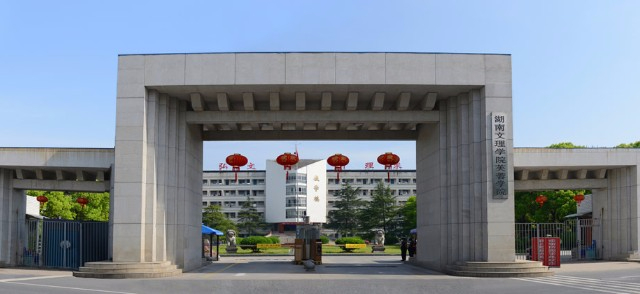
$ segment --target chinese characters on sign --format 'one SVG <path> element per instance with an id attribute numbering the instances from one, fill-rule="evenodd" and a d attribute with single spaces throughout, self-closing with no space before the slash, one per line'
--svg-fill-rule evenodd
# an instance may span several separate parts
<path id="1" fill-rule="evenodd" d="M 373 169 L 374 167 L 374 163 L 372 162 L 366 162 L 365 165 L 365 169 Z"/>
<path id="2" fill-rule="evenodd" d="M 505 113 L 492 113 L 491 116 L 492 142 L 491 140 L 493 159 L 493 199 L 504 199 L 508 198 L 509 189 L 508 186 L 508 165 L 507 130 L 507 119 Z"/>
<path id="3" fill-rule="evenodd" d="M 544 266 L 556 267 L 560 267 L 560 238 L 556 237 L 546 237 L 536 238 L 532 238 L 531 259 L 535 261 L 542 261 Z"/>
<path id="4" fill-rule="evenodd" d="M 219 163 L 219 170 L 226 170 L 228 169 L 228 165 L 224 163 Z"/>
<path id="5" fill-rule="evenodd" d="M 255 170 L 255 167 L 254 163 L 251 162 L 248 164 L 248 168 L 247 169 L 251 170 Z"/>

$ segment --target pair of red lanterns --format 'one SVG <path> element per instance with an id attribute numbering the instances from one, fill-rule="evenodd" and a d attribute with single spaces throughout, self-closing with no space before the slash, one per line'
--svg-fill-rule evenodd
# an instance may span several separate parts
<path id="1" fill-rule="evenodd" d="M 339 180 L 339 174 L 349 162 L 349 158 L 347 156 L 337 153 L 327 158 L 327 163 L 332 166 L 337 173 L 337 180 Z M 288 177 L 288 171 L 291 170 L 291 167 L 299 162 L 299 158 L 297 154 L 287 153 L 282 154 L 276 158 L 276 162 L 281 165 L 287 172 L 286 177 Z M 378 157 L 377 160 L 380 164 L 384 165 L 386 170 L 388 170 L 388 180 L 390 180 L 390 176 L 389 171 L 395 164 L 399 163 L 400 159 L 399 156 L 390 152 L 386 152 Z M 247 165 L 248 159 L 244 156 L 235 152 L 235 154 L 229 155 L 226 159 L 226 163 L 232 166 L 232 170 L 235 171 L 235 179 L 237 182 L 237 171 L 239 171 L 241 166 Z"/>
<path id="2" fill-rule="evenodd" d="M 548 200 L 546 196 L 542 195 L 540 195 L 536 197 L 535 202 L 536 202 L 542 207 L 544 203 Z M 585 198 L 585 196 L 581 194 L 578 194 L 574 196 L 574 200 L 580 205 L 580 204 Z"/>
<path id="3" fill-rule="evenodd" d="M 76 202 L 80 204 L 84 209 L 85 205 L 89 203 L 89 201 L 87 198 L 83 197 L 80 197 L 76 199 Z M 48 202 L 48 198 L 46 196 L 42 195 L 36 197 L 37 201 L 40 202 L 41 207 L 44 203 Z"/>

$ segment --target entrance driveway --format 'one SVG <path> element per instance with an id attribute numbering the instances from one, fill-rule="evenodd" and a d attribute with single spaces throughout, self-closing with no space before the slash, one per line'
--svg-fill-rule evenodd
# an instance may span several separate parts
<path id="1" fill-rule="evenodd" d="M 306 272 L 301 265 L 292 265 L 290 256 L 249 256 L 245 257 L 227 257 L 197 270 L 174 278 L 107 280 L 78 278 L 72 277 L 70 272 L 23 269 L 0 268 L 0 293 L 52 293 L 56 294 L 69 293 L 162 294 L 195 293 L 227 293 L 231 294 L 254 293 L 302 293 L 306 294 L 347 293 L 488 293 L 568 293 L 572 294 L 607 293 L 640 293 L 640 263 L 625 262 L 565 263 L 561 268 L 555 269 L 556 275 L 552 277 L 536 278 L 472 278 L 448 276 L 400 262 L 399 256 L 324 256 L 324 264 L 317 267 L 316 271 Z"/>

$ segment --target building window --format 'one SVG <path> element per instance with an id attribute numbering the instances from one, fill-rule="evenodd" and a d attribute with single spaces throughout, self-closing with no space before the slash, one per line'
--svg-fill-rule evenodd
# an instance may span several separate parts
<path id="1" fill-rule="evenodd" d="M 288 197 L 286 199 L 286 207 L 306 207 L 307 203 L 306 202 L 306 198 L 299 197 Z M 296 198 L 297 198 L 297 202 L 296 199 Z"/>
<path id="2" fill-rule="evenodd" d="M 203 185 L 208 185 L 208 180 L 204 179 L 203 180 Z"/>
<path id="3" fill-rule="evenodd" d="M 234 190 L 225 190 L 224 192 L 224 196 L 236 196 L 236 191 Z"/>
<path id="4" fill-rule="evenodd" d="M 296 209 L 287 209 L 285 213 L 285 217 L 288 218 L 301 218 L 305 216 L 306 214 L 306 210 Z"/>
<path id="5" fill-rule="evenodd" d="M 253 179 L 253 184 L 256 185 L 260 185 L 265 184 L 265 183 L 264 179 Z"/>
<path id="6" fill-rule="evenodd" d="M 208 195 L 208 194 L 206 190 L 202 192 L 204 193 L 201 195 L 206 196 Z"/>
<path id="7" fill-rule="evenodd" d="M 253 191 L 253 196 L 265 196 L 265 191 L 263 190 L 253 190 L 252 193 Z"/>
<path id="8" fill-rule="evenodd" d="M 204 207 L 208 206 L 208 203 L 205 201 L 203 201 L 202 204 Z"/>

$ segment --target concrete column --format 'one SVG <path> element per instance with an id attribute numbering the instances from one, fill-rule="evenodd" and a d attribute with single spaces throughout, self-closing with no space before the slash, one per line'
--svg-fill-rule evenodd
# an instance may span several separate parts
<path id="1" fill-rule="evenodd" d="M 117 97 L 118 109 L 116 143 L 116 160 L 114 176 L 113 249 L 113 262 L 143 262 L 170 261 L 185 270 L 190 270 L 200 265 L 200 227 L 194 224 L 201 224 L 201 210 L 202 138 L 200 126 L 188 126 L 185 122 L 186 102 L 149 90 L 145 97 Z"/>
<path id="2" fill-rule="evenodd" d="M 594 234 L 598 247 L 602 248 L 602 258 L 610 260 L 619 260 L 631 257 L 636 258 L 640 258 L 640 246 L 639 233 L 640 225 L 638 196 L 640 195 L 640 188 L 638 184 L 640 180 L 636 166 L 615 169 L 607 171 L 609 189 L 594 190 L 592 198 L 593 204 L 593 217 L 601 220 L 600 228 Z"/>
<path id="3" fill-rule="evenodd" d="M 510 119 L 511 113 L 510 100 L 498 101 L 487 96 L 486 91 L 479 89 L 437 102 L 440 113 L 439 123 L 431 125 L 425 124 L 419 126 L 416 150 L 417 154 L 418 192 L 418 208 L 421 212 L 418 216 L 418 263 L 436 270 L 444 270 L 447 266 L 459 261 L 515 261 L 514 237 L 513 178 L 509 178 L 510 190 L 508 199 L 493 199 L 492 177 L 491 130 L 491 112 L 505 112 Z M 508 146 L 510 175 L 513 175 L 512 130 L 508 131 Z M 508 124 L 510 130 L 512 125 L 510 120 Z"/>
<path id="4" fill-rule="evenodd" d="M 13 171 L 8 169 L 0 169 L 0 261 L 0 265 L 7 265 L 14 266 L 19 265 L 22 255 L 23 237 L 25 217 L 26 203 L 24 190 L 15 190 L 12 185 Z"/>

